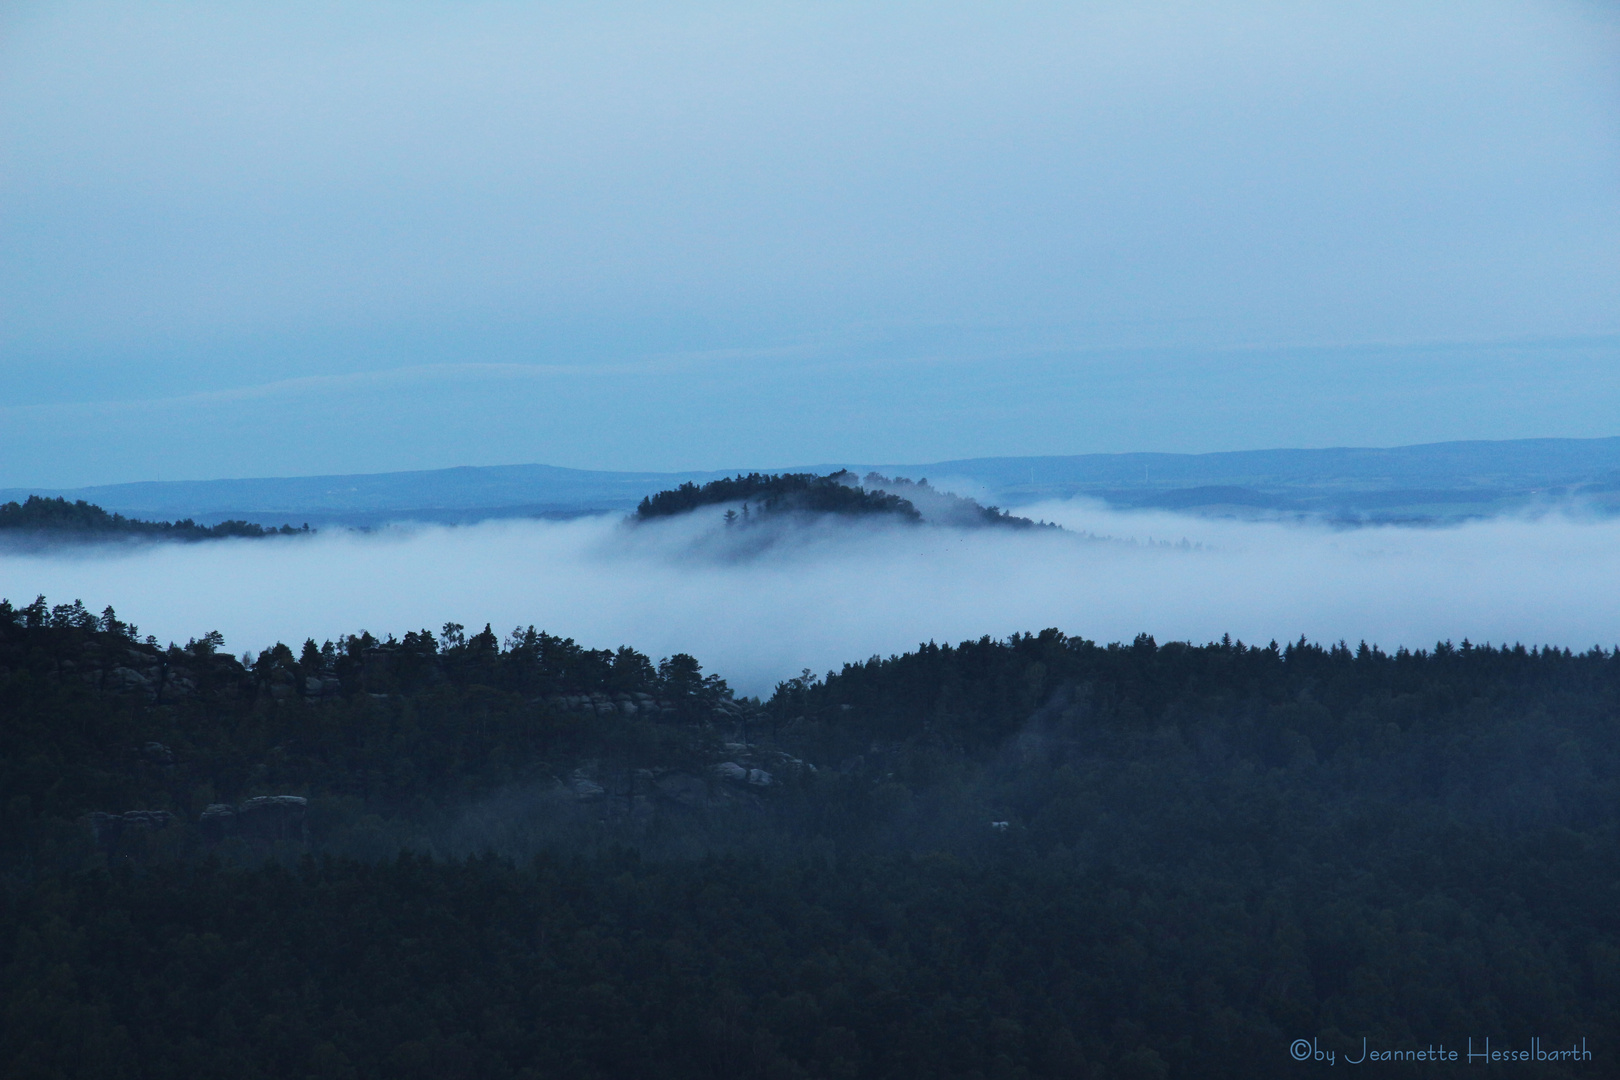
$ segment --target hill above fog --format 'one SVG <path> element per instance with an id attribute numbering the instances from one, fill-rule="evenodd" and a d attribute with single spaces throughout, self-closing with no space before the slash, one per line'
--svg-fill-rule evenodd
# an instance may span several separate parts
<path id="1" fill-rule="evenodd" d="M 655 493 L 639 502 L 635 517 L 640 521 L 686 514 L 703 507 L 735 504 L 726 514 L 727 523 L 792 514 L 833 515 L 852 517 L 888 517 L 916 523 L 922 518 L 914 505 L 901 497 L 860 487 L 846 470 L 824 476 L 809 474 L 750 474 L 716 480 L 702 485 L 687 483 Z"/>
<path id="2" fill-rule="evenodd" d="M 823 476 L 807 473 L 737 475 L 700 485 L 689 482 L 642 499 L 634 520 L 643 521 L 686 514 L 705 507 L 728 507 L 724 519 L 727 525 L 745 525 L 785 516 L 875 517 L 969 528 L 990 526 L 1036 528 L 1037 522 L 934 488 L 925 480 L 886 477 L 874 471 L 862 478 L 845 469 Z"/>
<path id="3" fill-rule="evenodd" d="M 1196 454 L 1145 453 L 963 459 L 922 465 L 821 464 L 781 471 L 826 474 L 841 468 L 931 478 L 933 489 L 1015 507 L 1049 499 L 1087 496 L 1121 507 L 1262 516 L 1313 516 L 1355 521 L 1442 520 L 1491 515 L 1562 503 L 1608 515 L 1620 510 L 1620 438 L 1451 442 L 1392 448 L 1283 449 Z M 0 491 L 0 502 L 25 499 L 31 494 L 82 499 L 118 513 L 147 518 L 191 518 L 203 524 L 233 519 L 275 524 L 288 520 L 359 525 L 405 520 L 457 523 L 502 517 L 561 517 L 634 509 L 643 498 L 685 483 L 702 484 L 750 470 L 657 473 L 580 470 L 541 465 L 511 465 L 355 475 L 131 483 L 64 490 L 23 488 Z"/>

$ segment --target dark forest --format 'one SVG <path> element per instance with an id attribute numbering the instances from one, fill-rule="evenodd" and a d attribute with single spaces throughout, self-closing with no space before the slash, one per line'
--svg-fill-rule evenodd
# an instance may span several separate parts
<path id="1" fill-rule="evenodd" d="M 1585 1038 L 1597 1062 L 1531 1066 L 1534 1075 L 1600 1075 L 1620 1025 L 1620 787 L 1615 734 L 1620 655 L 1458 644 L 1389 654 L 1365 645 L 1097 644 L 1054 631 L 936 646 L 783 681 L 766 701 L 740 697 L 692 657 L 592 649 L 528 628 L 501 636 L 456 627 L 272 648 L 243 664 L 212 635 L 163 649 L 106 610 L 0 604 L 0 995 L 0 1069 L 6 1076 L 637 1077 L 1242 1077 L 1299 1075 L 1322 1066 L 1289 1058 L 1299 1037 L 1344 1056 L 1375 1048 L 1568 1046 Z"/>

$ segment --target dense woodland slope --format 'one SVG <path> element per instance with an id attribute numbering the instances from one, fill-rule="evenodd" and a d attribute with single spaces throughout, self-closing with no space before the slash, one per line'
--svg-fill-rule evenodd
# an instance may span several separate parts
<path id="1" fill-rule="evenodd" d="M 212 526 L 200 525 L 188 518 L 177 521 L 148 521 L 108 512 L 99 506 L 80 500 L 70 502 L 64 498 L 30 495 L 25 500 L 0 504 L 0 535 L 79 539 L 139 538 L 193 541 L 239 537 L 261 538 L 266 536 L 306 534 L 312 531 L 307 524 L 298 529 L 288 525 L 268 527 L 243 520 L 227 520 Z"/>
<path id="2" fill-rule="evenodd" d="M 163 649 L 107 612 L 41 602 L 0 609 L 0 1072 L 7 1076 L 656 1077 L 1256 1077 L 1301 1075 L 1288 1044 L 1303 1037 L 1342 1054 L 1381 1048 L 1587 1044 L 1595 1061 L 1525 1067 L 1530 1076 L 1607 1076 L 1620 1052 L 1620 655 L 1453 645 L 1391 655 L 1366 647 L 1096 644 L 1053 631 L 918 650 L 785 681 L 768 701 L 741 700 L 691 658 L 588 649 L 533 630 L 467 635 L 461 627 L 272 649 L 242 664 L 213 636 Z"/>

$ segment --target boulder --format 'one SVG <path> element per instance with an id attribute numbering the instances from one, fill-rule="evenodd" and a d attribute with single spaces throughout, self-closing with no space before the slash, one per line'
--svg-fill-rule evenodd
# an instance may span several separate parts
<path id="1" fill-rule="evenodd" d="M 714 766 L 713 771 L 720 779 L 737 783 L 746 783 L 749 778 L 749 770 L 735 762 L 727 761 Z"/>
<path id="2" fill-rule="evenodd" d="M 145 829 L 155 830 L 165 828 L 175 819 L 175 815 L 165 810 L 131 810 L 121 815 L 124 830 Z"/>
<path id="3" fill-rule="evenodd" d="M 128 834 L 165 829 L 176 817 L 166 810 L 133 810 L 118 814 L 94 812 L 85 816 L 98 846 L 110 850 L 115 848 L 121 838 Z"/>

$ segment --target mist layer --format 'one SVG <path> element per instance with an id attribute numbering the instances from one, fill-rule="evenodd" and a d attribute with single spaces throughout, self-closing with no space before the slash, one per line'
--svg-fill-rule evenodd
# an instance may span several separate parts
<path id="1" fill-rule="evenodd" d="M 380 636 L 455 622 L 504 632 L 530 624 L 596 648 L 628 644 L 655 657 L 688 651 L 745 693 L 761 693 L 806 667 L 824 672 L 848 661 L 903 651 L 925 640 L 952 641 L 1052 627 L 1099 641 L 1128 640 L 1143 632 L 1165 640 L 1210 641 L 1228 633 L 1251 643 L 1300 638 L 1425 648 L 1440 640 L 1588 646 L 1620 641 L 1620 614 L 1610 599 L 1620 586 L 1620 524 L 1553 518 L 1481 522 L 1447 529 L 1377 528 L 1354 530 L 1121 513 L 1070 501 L 1027 509 L 1071 531 L 1010 532 L 898 526 L 807 525 L 758 542 L 734 540 L 710 513 L 631 529 L 616 517 L 562 522 L 494 522 L 470 527 L 406 527 L 370 534 L 333 532 L 312 537 L 218 543 L 117 545 L 0 554 L 0 594 L 24 602 L 43 592 L 53 603 L 82 599 L 97 610 L 108 604 L 161 641 L 182 641 L 217 628 L 235 653 L 366 630 Z"/>

